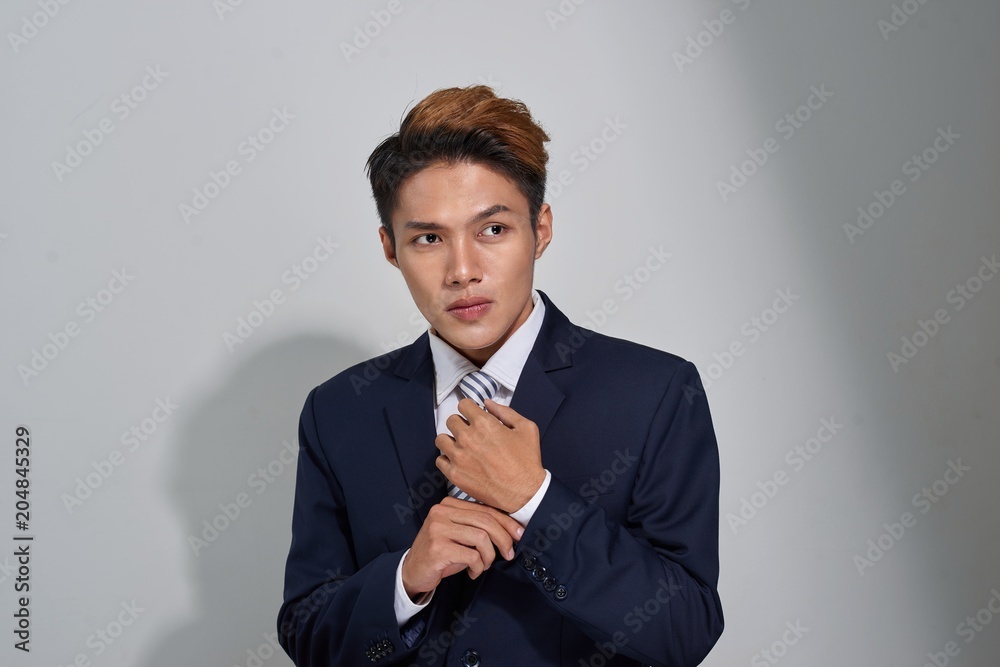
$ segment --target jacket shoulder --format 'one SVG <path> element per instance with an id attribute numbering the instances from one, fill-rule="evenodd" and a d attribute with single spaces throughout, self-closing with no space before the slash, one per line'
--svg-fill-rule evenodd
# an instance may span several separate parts
<path id="1" fill-rule="evenodd" d="M 626 394 L 639 388 L 645 393 L 663 396 L 674 386 L 674 391 L 685 391 L 692 386 L 697 391 L 701 391 L 702 381 L 695 365 L 683 356 L 630 340 L 612 336 L 581 327 L 577 327 L 579 335 L 576 339 L 577 344 L 572 351 L 572 365 L 579 377 L 597 379 L 603 391 L 611 395 Z"/>
<path id="2" fill-rule="evenodd" d="M 551 346 L 553 350 L 539 351 L 548 363 L 557 364 L 565 362 L 570 355 L 573 359 L 572 364 L 582 363 L 589 366 L 607 364 L 624 365 L 629 368 L 647 366 L 658 374 L 670 374 L 688 365 L 694 370 L 694 365 L 682 356 L 630 340 L 605 334 L 572 321 L 559 309 L 546 294 L 542 293 L 546 303 L 546 317 L 541 334 L 544 345 Z"/>
<path id="3" fill-rule="evenodd" d="M 362 398 L 382 394 L 391 387 L 407 379 L 396 376 L 396 370 L 403 359 L 413 352 L 416 342 L 410 344 L 353 364 L 315 387 L 313 391 L 316 401 L 324 402 L 333 401 L 341 405 L 354 402 L 359 404 Z"/>
<path id="4" fill-rule="evenodd" d="M 612 336 L 574 325 L 584 338 L 584 343 L 580 345 L 576 353 L 589 361 L 602 360 L 613 363 L 645 364 L 656 367 L 660 372 L 667 370 L 675 370 L 691 362 L 680 355 L 630 340 Z"/>

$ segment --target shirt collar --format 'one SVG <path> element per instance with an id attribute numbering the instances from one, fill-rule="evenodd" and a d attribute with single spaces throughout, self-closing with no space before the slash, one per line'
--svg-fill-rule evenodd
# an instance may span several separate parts
<path id="1" fill-rule="evenodd" d="M 522 324 L 486 362 L 481 369 L 463 356 L 428 327 L 430 347 L 435 371 L 436 405 L 440 405 L 443 400 L 451 393 L 466 374 L 475 370 L 482 370 L 493 377 L 512 392 L 514 391 L 522 369 L 540 330 L 544 315 L 545 306 L 537 291 L 533 289 L 531 295 L 533 307 L 527 319 Z"/>

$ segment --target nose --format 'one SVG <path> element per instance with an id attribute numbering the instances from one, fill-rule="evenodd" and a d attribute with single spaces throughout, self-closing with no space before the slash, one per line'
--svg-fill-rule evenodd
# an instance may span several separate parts
<path id="1" fill-rule="evenodd" d="M 477 281 L 481 280 L 481 268 L 477 249 L 474 242 L 463 238 L 456 241 L 448 253 L 448 262 L 446 279 L 449 285 L 463 286 L 474 280 Z"/>

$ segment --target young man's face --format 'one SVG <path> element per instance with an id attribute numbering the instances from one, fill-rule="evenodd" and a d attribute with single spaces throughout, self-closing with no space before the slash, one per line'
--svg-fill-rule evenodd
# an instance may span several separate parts
<path id="1" fill-rule="evenodd" d="M 528 201 L 512 182 L 481 164 L 457 163 L 451 166 L 440 163 L 428 167 L 407 178 L 399 191 L 399 204 L 391 218 L 397 246 L 394 252 L 386 230 L 378 228 L 387 260 L 400 269 L 416 305 L 435 333 L 480 368 L 527 318 L 532 308 L 533 261 L 541 256 L 551 239 L 551 210 L 547 203 L 541 207 L 535 238 L 531 229 Z M 454 301 L 469 298 L 485 300 L 485 305 L 468 308 L 453 308 Z"/>

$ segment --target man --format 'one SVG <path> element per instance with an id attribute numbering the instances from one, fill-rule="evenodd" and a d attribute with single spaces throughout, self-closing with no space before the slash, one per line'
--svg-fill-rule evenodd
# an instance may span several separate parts
<path id="1" fill-rule="evenodd" d="M 719 455 L 709 410 L 695 366 L 678 356 L 575 326 L 533 282 L 533 266 L 552 240 L 552 210 L 544 199 L 547 136 L 519 101 L 499 98 L 486 86 L 437 90 L 411 110 L 399 129 L 373 152 L 367 167 L 381 221 L 380 237 L 386 259 L 400 271 L 429 328 L 414 343 L 347 369 L 311 391 L 302 410 L 292 541 L 286 567 L 284 601 L 278 614 L 279 642 L 299 667 L 362 665 L 619 665 L 696 666 L 723 632 L 723 615 L 717 590 Z"/>

